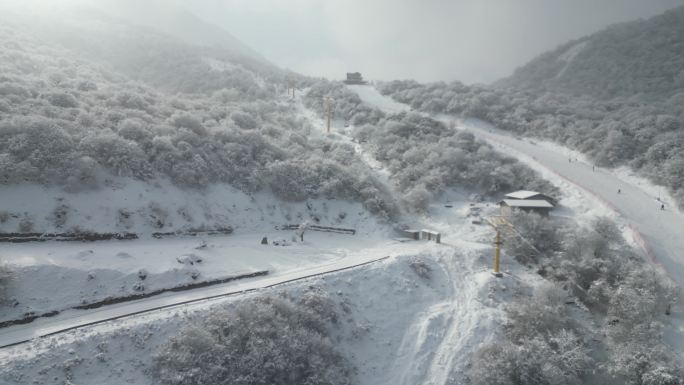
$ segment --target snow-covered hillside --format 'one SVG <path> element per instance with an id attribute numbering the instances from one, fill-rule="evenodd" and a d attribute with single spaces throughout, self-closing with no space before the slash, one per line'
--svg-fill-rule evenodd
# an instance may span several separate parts
<path id="1" fill-rule="evenodd" d="M 405 254 L 380 263 L 299 283 L 293 283 L 246 296 L 200 304 L 164 312 L 158 312 L 47 338 L 29 346 L 6 349 L 0 352 L 1 380 L 7 384 L 22 384 L 28 380 L 60 383 L 66 379 L 107 385 L 128 382 L 142 385 L 157 383 L 148 374 L 153 365 L 154 351 L 183 325 L 199 321 L 216 309 L 233 308 L 236 302 L 284 291 L 296 297 L 308 292 L 321 293 L 333 300 L 338 317 L 333 336 L 356 369 L 353 383 L 362 384 L 393 383 L 398 384 L 435 383 L 431 379 L 449 379 L 450 371 L 461 372 L 472 349 L 494 336 L 501 313 L 497 310 L 499 293 L 513 293 L 520 289 L 518 281 L 502 284 L 480 268 L 485 250 L 462 253 L 443 247 L 432 246 L 417 254 Z M 412 265 L 418 261 L 429 272 L 420 276 Z"/>
<path id="2" fill-rule="evenodd" d="M 684 86 L 684 78 L 681 71 L 684 62 L 681 42 L 684 37 L 684 7 L 680 6 L 647 20 L 640 20 L 610 26 L 604 30 L 583 38 L 566 43 L 551 51 L 543 54 L 516 70 L 511 76 L 499 81 L 496 85 L 518 89 L 526 89 L 536 92 L 549 91 L 585 97 L 589 96 L 604 99 L 642 95 L 650 99 L 663 100 L 681 91 Z"/>

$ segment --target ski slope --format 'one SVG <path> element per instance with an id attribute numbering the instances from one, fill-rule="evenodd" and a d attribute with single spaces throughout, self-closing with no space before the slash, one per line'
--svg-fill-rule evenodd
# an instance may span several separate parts
<path id="1" fill-rule="evenodd" d="M 454 123 L 457 129 L 468 130 L 480 138 L 487 141 L 500 151 L 515 157 L 535 169 L 540 171 L 553 182 L 562 187 L 578 189 L 585 197 L 599 202 L 618 216 L 617 221 L 625 226 L 625 232 L 630 233 L 636 243 L 651 261 L 666 272 L 680 287 L 684 286 L 684 216 L 676 207 L 672 198 L 665 193 L 659 194 L 659 188 L 635 177 L 625 177 L 624 172 L 594 167 L 579 154 L 571 150 L 552 143 L 519 138 L 477 119 L 461 119 L 453 116 L 441 115 L 434 118 L 449 123 Z M 666 340 L 684 356 L 684 317 L 680 301 L 671 318 L 671 322 L 666 332 Z M 396 102 L 380 94 L 375 88 L 368 86 L 349 87 L 358 94 L 364 102 L 390 113 L 397 112 Z M 665 203 L 665 211 L 660 209 L 662 203 Z"/>
<path id="2" fill-rule="evenodd" d="M 671 198 L 663 196 L 659 197 L 651 191 L 606 169 L 595 167 L 572 151 L 553 144 L 516 138 L 479 120 L 467 119 L 458 121 L 457 127 L 468 130 L 497 147 L 511 153 L 527 163 L 533 163 L 551 171 L 560 178 L 582 188 L 586 193 L 599 200 L 606 206 L 617 213 L 629 228 L 633 231 L 637 241 L 647 255 L 681 285 L 684 284 L 684 240 L 681 236 L 681 232 L 684 227 L 684 215 L 677 210 Z M 665 202 L 665 210 L 660 210 L 661 202 Z"/>
<path id="3" fill-rule="evenodd" d="M 379 93 L 374 87 L 366 85 L 348 85 L 347 88 L 357 93 L 362 100 L 366 103 L 388 113 L 397 113 L 410 110 L 411 108 L 405 104 L 394 101 L 394 100 Z"/>

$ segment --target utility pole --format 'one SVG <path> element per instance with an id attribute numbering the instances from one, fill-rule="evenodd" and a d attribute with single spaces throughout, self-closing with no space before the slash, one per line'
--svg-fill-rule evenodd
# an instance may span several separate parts
<path id="1" fill-rule="evenodd" d="M 287 81 L 287 94 L 289 97 L 290 93 L 290 88 L 292 91 L 292 99 L 296 98 L 295 97 L 295 89 L 293 81 L 291 76 L 288 76 Z"/>
<path id="2" fill-rule="evenodd" d="M 331 122 L 332 108 L 331 104 L 332 100 L 332 98 L 331 97 L 327 97 L 325 98 L 326 104 L 327 126 L 327 133 L 330 133 Z"/>
<path id="3" fill-rule="evenodd" d="M 500 271 L 500 248 L 502 243 L 501 240 L 501 234 L 500 230 L 497 226 L 496 229 L 495 251 L 494 266 L 494 270 L 493 272 L 494 276 L 498 277 L 502 277 L 503 275 Z"/>
<path id="4" fill-rule="evenodd" d="M 486 219 L 489 225 L 493 227 L 496 232 L 495 242 L 494 243 L 495 247 L 494 262 L 493 271 L 493 275 L 497 277 L 504 277 L 500 270 L 500 262 L 501 246 L 503 243 L 501 239 L 501 231 L 504 226 L 510 229 L 512 226 L 505 218 L 498 216 L 494 216 Z"/>

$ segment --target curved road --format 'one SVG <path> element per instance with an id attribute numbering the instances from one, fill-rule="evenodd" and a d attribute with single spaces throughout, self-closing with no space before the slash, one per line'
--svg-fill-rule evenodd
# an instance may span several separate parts
<path id="1" fill-rule="evenodd" d="M 643 239 L 642 246 L 646 254 L 665 270 L 668 274 L 682 286 L 684 286 L 684 224 L 684 216 L 676 208 L 669 206 L 664 210 L 660 209 L 661 202 L 640 187 L 620 178 L 609 171 L 598 168 L 594 170 L 591 165 L 573 160 L 569 163 L 568 156 L 569 150 L 563 152 L 526 140 L 518 139 L 481 121 L 469 119 L 457 121 L 457 127 L 473 132 L 477 136 L 486 140 L 495 146 L 524 154 L 533 159 L 536 163 L 584 190 L 588 194 L 598 198 L 604 205 L 617 212 Z"/>

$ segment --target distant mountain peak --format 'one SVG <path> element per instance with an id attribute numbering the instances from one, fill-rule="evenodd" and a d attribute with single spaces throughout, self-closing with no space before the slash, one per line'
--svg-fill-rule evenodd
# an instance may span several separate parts
<path id="1" fill-rule="evenodd" d="M 515 71 L 513 75 L 494 84 L 500 86 L 541 91 L 549 91 L 579 95 L 587 95 L 600 98 L 625 97 L 640 95 L 650 98 L 666 98 L 678 92 L 684 91 L 684 5 L 649 19 L 617 24 L 589 36 L 566 43 L 551 51 L 545 53 Z"/>

